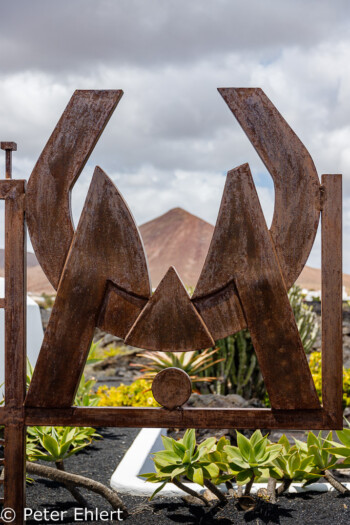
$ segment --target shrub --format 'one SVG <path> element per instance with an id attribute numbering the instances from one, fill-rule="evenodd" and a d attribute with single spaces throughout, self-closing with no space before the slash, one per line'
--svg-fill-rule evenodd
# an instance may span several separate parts
<path id="1" fill-rule="evenodd" d="M 317 393 L 319 397 L 320 401 L 322 401 L 322 375 L 321 356 L 321 352 L 313 352 L 310 356 L 310 368 L 315 385 Z M 350 406 L 350 369 L 343 368 L 343 408 Z"/>
<path id="2" fill-rule="evenodd" d="M 216 348 L 211 350 L 207 349 L 201 352 L 194 351 L 182 352 L 151 352 L 147 351 L 137 355 L 144 358 L 149 361 L 146 365 L 132 364 L 132 366 L 141 368 L 142 379 L 147 380 L 153 380 L 157 373 L 169 367 L 176 367 L 186 372 L 191 377 L 193 389 L 196 382 L 213 382 L 217 377 L 203 376 L 204 371 L 211 368 L 225 358 L 215 359 L 218 349 Z"/>
<path id="3" fill-rule="evenodd" d="M 253 481 L 268 481 L 268 497 L 273 501 L 288 488 L 292 481 L 303 482 L 305 486 L 323 477 L 342 493 L 348 492 L 346 487 L 336 480 L 330 471 L 335 469 L 350 468 L 350 428 L 336 433 L 343 446 L 333 442 L 331 432 L 323 439 L 321 431 L 317 436 L 309 431 L 306 443 L 295 439 L 295 443 L 292 447 L 284 434 L 276 445 L 272 442 L 257 429 L 249 440 L 237 431 L 237 447 L 229 444 L 227 439 L 223 437 L 218 441 L 212 436 L 199 445 L 195 438 L 195 430 L 187 430 L 183 438 L 177 441 L 162 435 L 164 450 L 152 454 L 156 472 L 142 474 L 146 481 L 161 484 L 153 494 L 151 499 L 168 483 L 173 483 L 186 492 L 208 503 L 203 496 L 197 493 L 183 483 L 187 479 L 206 487 L 218 497 L 221 502 L 227 501 L 219 486 L 223 482 L 232 493 L 233 487 L 231 481 L 235 480 L 239 486 L 245 485 L 245 496 L 249 495 Z M 280 486 L 276 489 L 276 481 L 280 481 Z M 345 458 L 343 462 L 339 462 L 339 458 Z"/>
<path id="4" fill-rule="evenodd" d="M 160 406 L 154 399 L 151 389 L 151 383 L 143 379 L 138 379 L 130 385 L 121 384 L 117 387 L 108 388 L 107 386 L 98 387 L 97 394 L 99 397 L 99 406 L 128 406 L 151 407 L 155 407 Z"/>
<path id="5" fill-rule="evenodd" d="M 50 462 L 61 463 L 67 458 L 91 444 L 93 440 L 101 436 L 95 432 L 95 429 L 86 427 L 39 427 L 28 427 L 27 432 L 27 443 L 29 447 L 28 453 L 30 461 L 38 459 Z"/>

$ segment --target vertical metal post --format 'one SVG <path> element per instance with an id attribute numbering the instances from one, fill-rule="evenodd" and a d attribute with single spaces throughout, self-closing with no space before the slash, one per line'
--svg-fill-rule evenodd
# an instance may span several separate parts
<path id="1" fill-rule="evenodd" d="M 331 419 L 334 428 L 341 429 L 343 425 L 342 404 L 342 369 L 343 365 L 342 346 L 342 175 L 322 175 L 323 202 L 322 213 L 322 347 L 322 396 L 323 406 L 326 412 Z"/>
<path id="2" fill-rule="evenodd" d="M 0 148 L 6 152 L 5 173 L 6 180 L 7 179 L 11 179 L 12 177 L 12 151 L 16 151 L 17 149 L 17 144 L 13 142 L 1 142 L 0 144 Z"/>
<path id="3" fill-rule="evenodd" d="M 24 520 L 25 494 L 25 485 L 26 433 L 23 404 L 26 391 L 26 246 L 25 223 L 25 180 L 12 180 L 5 201 L 5 404 L 7 415 L 5 427 L 5 444 L 4 448 L 5 470 L 4 495 L 4 507 L 12 509 L 15 517 L 12 523 L 23 524 Z M 15 149 L 6 147 L 6 158 L 7 178 L 11 179 L 11 165 L 8 161 L 8 153 Z"/>

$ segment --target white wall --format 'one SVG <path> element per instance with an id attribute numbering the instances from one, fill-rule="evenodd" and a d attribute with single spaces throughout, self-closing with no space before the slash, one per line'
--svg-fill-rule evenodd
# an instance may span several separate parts
<path id="1" fill-rule="evenodd" d="M 27 295 L 27 356 L 31 364 L 34 366 L 36 362 L 43 340 L 43 331 L 39 306 Z M 4 371 L 4 341 L 5 337 L 4 328 L 4 309 L 0 308 L 0 385 L 4 382 L 5 378 Z M 0 277 L 0 297 L 4 297 L 4 278 Z M 3 388 L 1 388 L 0 393 L 1 399 L 3 396 Z"/>

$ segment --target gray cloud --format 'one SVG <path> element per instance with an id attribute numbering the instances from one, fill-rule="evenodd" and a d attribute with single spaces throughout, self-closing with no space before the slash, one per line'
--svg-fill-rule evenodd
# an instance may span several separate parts
<path id="1" fill-rule="evenodd" d="M 193 1 L 153 0 L 147 1 L 119 0 L 94 2 L 86 0 L 56 3 L 35 0 L 8 3 L 0 22 L 0 139 L 17 141 L 20 146 L 14 158 L 14 176 L 28 178 L 37 158 L 75 88 L 123 88 L 125 93 L 73 191 L 74 220 L 78 221 L 94 166 L 99 165 L 110 175 L 126 198 L 139 224 L 175 206 L 181 206 L 211 222 L 215 222 L 226 171 L 248 160 L 253 172 L 267 221 L 271 219 L 273 208 L 273 190 L 264 166 L 216 90 L 218 86 L 261 86 L 308 148 L 320 173 L 344 172 L 345 205 L 350 203 L 350 72 L 349 1 L 301 1 L 251 0 L 244 2 L 223 0 Z M 350 250 L 345 243 L 344 268 L 350 273 Z M 319 265 L 319 241 L 310 260 L 313 265 Z M 350 217 L 346 210 L 344 217 L 345 239 L 350 231 Z"/>
<path id="2" fill-rule="evenodd" d="M 102 62 L 114 66 L 133 65 L 153 67 L 169 64 L 190 63 L 204 57 L 220 57 L 229 52 L 236 51 L 252 53 L 264 62 L 273 60 L 283 47 L 291 45 L 313 46 L 324 39 L 325 35 L 330 39 L 338 38 L 340 32 L 345 32 L 348 27 L 349 3 L 345 0 L 330 2 L 326 0 L 293 1 L 259 0 L 242 1 L 222 0 L 191 0 L 154 0 L 148 1 L 136 0 L 75 0 L 53 4 L 44 0 L 7 2 L 0 22 L 1 34 L 2 65 L 9 71 L 18 71 L 27 68 L 57 73 L 72 70 L 92 70 Z"/>

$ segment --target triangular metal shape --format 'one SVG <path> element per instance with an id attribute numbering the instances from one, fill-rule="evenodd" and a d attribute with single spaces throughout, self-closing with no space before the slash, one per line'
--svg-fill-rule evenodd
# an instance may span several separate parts
<path id="1" fill-rule="evenodd" d="M 138 317 L 125 339 L 125 343 L 136 347 L 159 351 L 182 351 L 197 350 L 214 346 L 214 341 L 202 319 L 193 305 L 187 292 L 174 267 L 170 267 L 151 298 Z"/>

